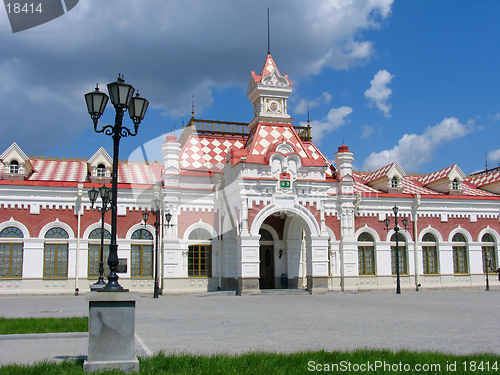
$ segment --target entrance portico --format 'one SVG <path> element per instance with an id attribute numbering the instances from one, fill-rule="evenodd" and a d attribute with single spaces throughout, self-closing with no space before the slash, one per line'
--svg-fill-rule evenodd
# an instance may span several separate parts
<path id="1" fill-rule="evenodd" d="M 328 251 L 328 234 L 321 232 L 319 224 L 310 211 L 290 198 L 278 203 L 277 202 L 270 204 L 258 212 L 251 223 L 249 231 L 238 236 L 238 294 L 259 294 L 260 290 L 279 286 L 280 275 L 286 272 L 290 288 L 306 288 L 310 293 L 327 291 L 328 287 L 329 268 Z M 263 230 L 272 235 L 272 241 L 262 241 Z M 274 228 L 273 224 L 282 227 Z M 268 273 L 272 271 L 272 277 Z"/>

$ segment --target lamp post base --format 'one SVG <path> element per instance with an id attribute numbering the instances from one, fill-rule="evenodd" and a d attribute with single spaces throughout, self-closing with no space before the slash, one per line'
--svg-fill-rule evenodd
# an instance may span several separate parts
<path id="1" fill-rule="evenodd" d="M 84 364 L 84 371 L 89 372 L 113 368 L 120 369 L 125 372 L 135 371 L 139 373 L 139 363 L 135 354 L 135 309 L 136 303 L 140 298 L 138 293 L 90 293 L 86 298 L 89 303 L 89 334 L 88 357 Z"/>

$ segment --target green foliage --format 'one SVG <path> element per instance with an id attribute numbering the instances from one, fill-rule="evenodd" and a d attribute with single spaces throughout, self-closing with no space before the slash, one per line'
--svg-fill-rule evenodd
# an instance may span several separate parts
<path id="1" fill-rule="evenodd" d="M 0 334 L 17 334 L 40 333 L 78 332 L 88 332 L 88 317 L 72 318 L 17 318 L 13 319 L 5 318 L 0 318 Z"/>
<path id="2" fill-rule="evenodd" d="M 239 374 L 269 374 L 288 375 L 313 373 L 372 374 L 402 373 L 409 374 L 457 374 L 498 373 L 500 364 L 500 356 L 493 354 L 476 354 L 464 356 L 459 356 L 434 352 L 420 352 L 380 350 L 356 350 L 351 352 L 343 351 L 328 352 L 324 351 L 313 351 L 294 353 L 274 353 L 254 352 L 238 355 L 217 354 L 209 356 L 186 354 L 168 354 L 160 353 L 154 356 L 140 359 L 140 374 Z M 85 374 L 82 369 L 82 360 L 78 361 L 67 361 L 57 364 L 45 362 L 32 366 L 8 366 L 0 367 L 0 375 L 10 375 L 25 374 L 36 375 L 47 374 L 62 375 Z M 380 367 L 362 371 L 355 366 L 370 365 L 391 366 L 391 369 Z M 441 368 L 431 368 L 427 370 L 415 371 L 415 366 L 437 365 Z M 123 373 L 116 370 L 109 370 L 101 373 L 111 375 Z M 335 371 L 334 364 L 346 366 L 346 370 Z M 314 368 L 323 370 L 316 372 L 310 371 L 313 365 L 310 363 L 314 363 Z M 409 366 L 409 371 L 404 371 L 404 366 Z M 398 367 L 397 371 L 393 366 Z"/>

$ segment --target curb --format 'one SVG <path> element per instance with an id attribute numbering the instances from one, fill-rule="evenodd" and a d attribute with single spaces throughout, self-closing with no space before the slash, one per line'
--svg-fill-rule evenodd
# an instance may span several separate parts
<path id="1" fill-rule="evenodd" d="M 74 338 L 88 338 L 88 332 L 66 332 L 62 333 L 49 333 L 27 334 L 14 334 L 0 335 L 0 341 L 15 340 L 41 339 L 48 339 L 67 338 L 65 339 Z"/>

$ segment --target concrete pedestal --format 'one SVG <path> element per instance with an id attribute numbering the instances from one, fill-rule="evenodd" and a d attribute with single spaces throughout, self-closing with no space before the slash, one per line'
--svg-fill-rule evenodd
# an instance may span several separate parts
<path id="1" fill-rule="evenodd" d="M 116 368 L 126 372 L 133 371 L 139 372 L 139 363 L 135 353 L 135 307 L 136 303 L 139 299 L 139 293 L 121 292 L 92 292 L 87 294 L 86 298 L 89 302 L 89 333 L 88 356 L 83 367 L 85 372 L 91 372 L 100 370 Z"/>

